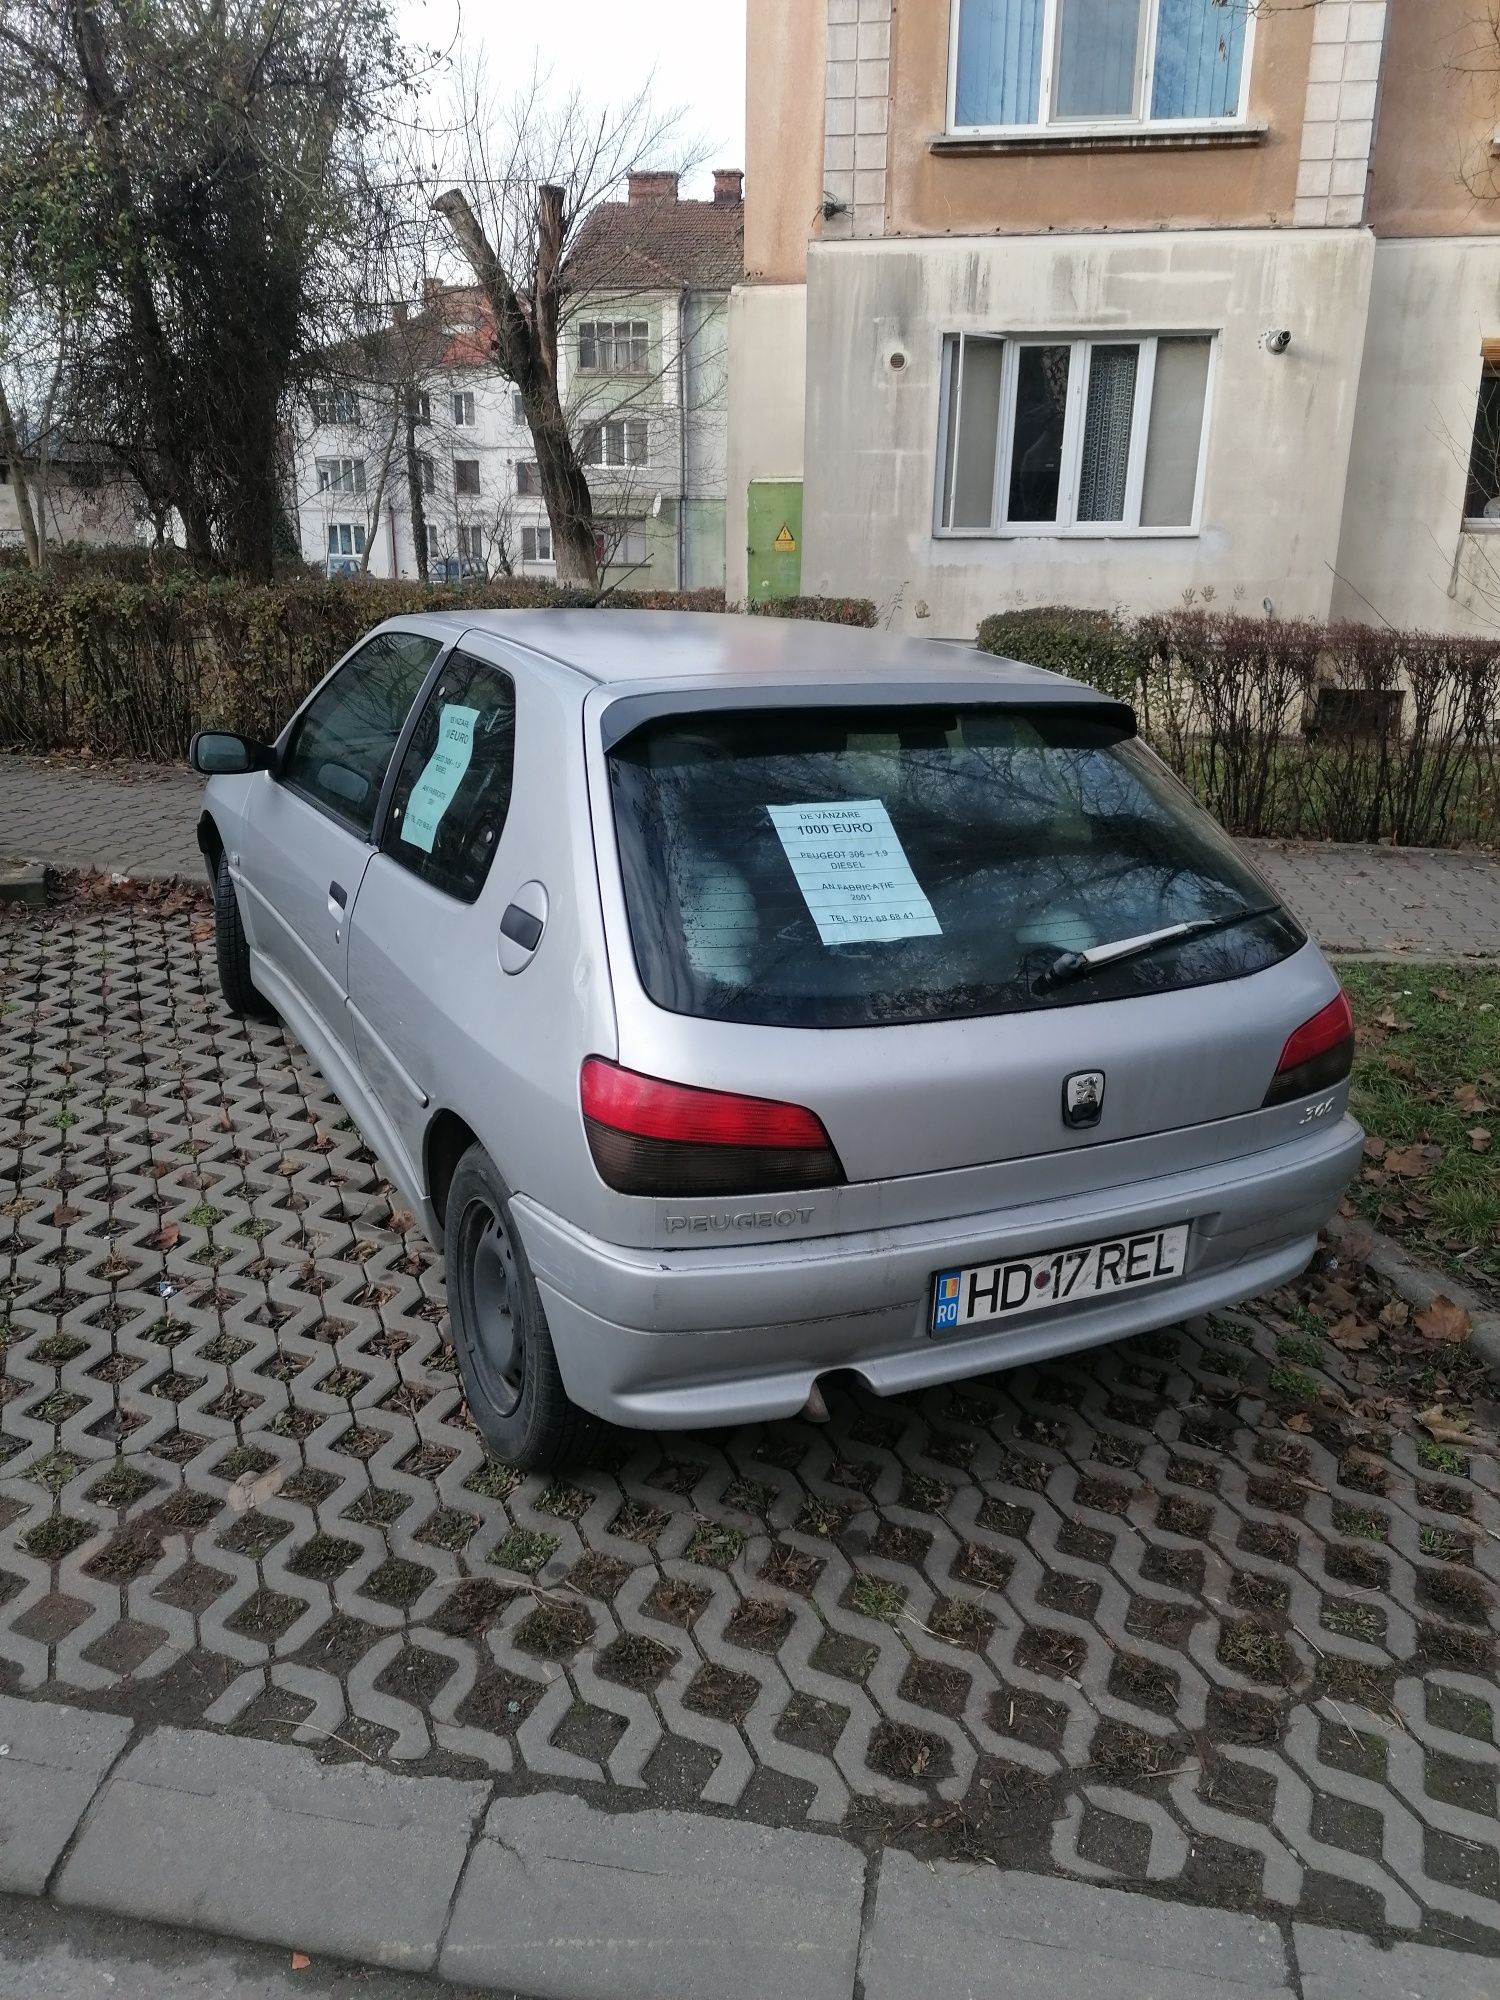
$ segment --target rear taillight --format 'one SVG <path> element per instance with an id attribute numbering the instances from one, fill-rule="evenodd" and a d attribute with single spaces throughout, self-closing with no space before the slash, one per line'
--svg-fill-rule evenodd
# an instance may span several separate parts
<path id="1" fill-rule="evenodd" d="M 1341 991 L 1335 999 L 1297 1029 L 1287 1040 L 1263 1104 L 1268 1107 L 1292 1101 L 1342 1082 L 1351 1072 L 1354 1050 L 1354 1024 L 1349 1001 Z"/>
<path id="2" fill-rule="evenodd" d="M 595 1056 L 584 1062 L 580 1080 L 581 1106 L 591 1153 L 603 1181 L 620 1192 L 658 1196 L 731 1195 L 791 1191 L 842 1183 L 843 1172 L 823 1125 L 814 1114 L 801 1106 L 686 1086 L 646 1076 Z"/>

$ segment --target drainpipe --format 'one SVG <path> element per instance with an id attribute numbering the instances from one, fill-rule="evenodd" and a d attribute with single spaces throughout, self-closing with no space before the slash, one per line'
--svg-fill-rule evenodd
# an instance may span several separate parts
<path id="1" fill-rule="evenodd" d="M 685 588 L 685 515 L 687 472 L 687 382 L 685 353 L 688 291 L 684 286 L 679 293 L 679 317 L 677 366 L 679 402 L 679 490 L 677 512 L 677 585 L 679 592 Z"/>

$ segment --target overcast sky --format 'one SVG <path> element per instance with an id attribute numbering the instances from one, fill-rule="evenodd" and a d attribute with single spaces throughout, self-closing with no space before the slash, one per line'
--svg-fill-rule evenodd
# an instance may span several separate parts
<path id="1" fill-rule="evenodd" d="M 405 0 L 401 0 L 401 21 L 408 38 L 447 49 L 457 33 L 466 44 L 481 43 L 492 80 L 502 85 L 508 72 L 523 83 L 537 62 L 557 90 L 579 87 L 594 102 L 616 102 L 638 90 L 654 72 L 654 96 L 658 108 L 680 107 L 687 113 L 686 130 L 702 140 L 709 158 L 683 192 L 701 196 L 711 190 L 711 166 L 744 166 L 745 33 L 744 0 L 577 0 Z"/>

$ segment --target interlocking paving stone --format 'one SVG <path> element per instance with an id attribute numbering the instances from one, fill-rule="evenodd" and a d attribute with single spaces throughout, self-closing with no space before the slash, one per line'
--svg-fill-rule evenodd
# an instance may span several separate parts
<path id="1" fill-rule="evenodd" d="M 552 1795 L 497 1802 L 466 1872 L 442 1952 L 441 1974 L 467 1983 L 517 1986 L 546 2000 L 845 2000 L 854 1989 L 865 1862 L 856 1848 L 836 1839 L 664 1812 L 607 1813 L 574 1798 Z"/>
<path id="2" fill-rule="evenodd" d="M 1233 2000 L 1283 2000 L 1290 1990 L 1284 1945 L 1276 1927 L 1252 1918 L 1192 1910 L 1138 1896 L 1044 1882 L 978 1865 L 943 1863 L 933 1868 L 894 1850 L 883 1856 L 862 1964 L 866 2000 L 974 2000 L 978 1994 L 1001 1993 L 1011 2000 Z"/>
<path id="3" fill-rule="evenodd" d="M 124 1748 L 132 1731 L 129 1720 L 60 1705 L 0 1696 L 0 1892 L 40 1894 L 106 1773 Z"/>
<path id="4" fill-rule="evenodd" d="M 405 1778 L 360 1763 L 333 1769 L 319 1766 L 293 1747 L 223 1738 L 206 1732 L 162 1729 L 143 1739 L 108 1780 L 56 1887 L 60 1902 L 206 1928 L 274 1943 L 295 1937 L 303 1950 L 349 1954 L 387 1967 L 431 1968 L 486 1790 L 480 1784 Z"/>
<path id="5" fill-rule="evenodd" d="M 184 768 L 160 766 L 89 767 L 70 763 L 50 763 L 15 755 L 0 755 L 0 855 L 41 861 L 58 868 L 90 868 L 139 876 L 178 875 L 198 880 L 204 865 L 196 846 L 195 827 L 204 780 Z"/>
<path id="6" fill-rule="evenodd" d="M 1447 959 L 1500 954 L 1500 861 L 1486 854 L 1306 842 L 1250 841 L 1244 847 L 1307 929 L 1327 949 L 1359 953 L 1409 953 Z"/>
<path id="7" fill-rule="evenodd" d="M 1296 1436 L 1271 1381 L 1295 1328 L 1286 1298 L 1036 1368 L 891 1401 L 838 1391 L 831 1419 L 666 1437 L 616 1432 L 563 1480 L 522 1479 L 485 1459 L 445 1344 L 441 1264 L 305 1055 L 278 1030 L 230 1022 L 217 999 L 207 907 L 175 893 L 155 903 L 0 916 L 0 1685 L 163 1723 L 309 1746 L 332 1766 L 458 1773 L 522 1793 L 541 1783 L 650 1806 L 826 1830 L 928 1852 L 1364 1929 L 1500 1937 L 1494 1593 L 1500 1578 L 1500 1466 L 1478 1449 L 1438 1481 L 1407 1436 L 1367 1426 L 1379 1481 L 1347 1459 L 1335 1416 Z M 1308 1367 L 1333 1408 L 1364 1398 L 1351 1358 L 1316 1340 Z"/>

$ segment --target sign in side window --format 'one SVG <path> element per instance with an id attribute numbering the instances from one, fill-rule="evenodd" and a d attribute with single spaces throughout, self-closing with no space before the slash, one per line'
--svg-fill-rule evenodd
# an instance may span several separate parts
<path id="1" fill-rule="evenodd" d="M 463 902 L 474 902 L 482 889 L 509 810 L 514 762 L 515 708 L 514 684 L 503 671 L 455 650 L 419 715 L 398 773 L 382 841 L 382 852 L 424 881 Z"/>
<path id="2" fill-rule="evenodd" d="M 941 935 L 941 927 L 913 872 L 883 801 L 871 800 L 770 806 L 766 807 L 823 944 L 827 945 Z"/>

